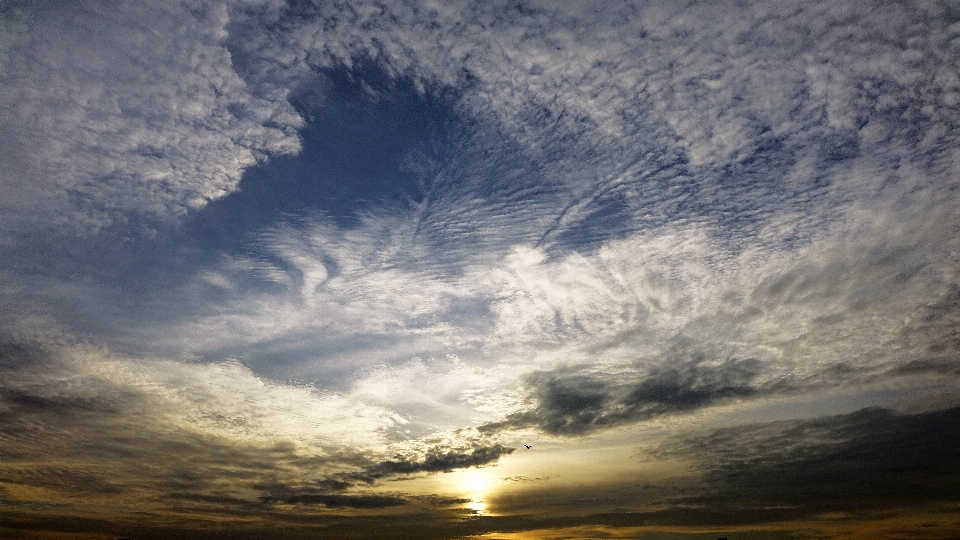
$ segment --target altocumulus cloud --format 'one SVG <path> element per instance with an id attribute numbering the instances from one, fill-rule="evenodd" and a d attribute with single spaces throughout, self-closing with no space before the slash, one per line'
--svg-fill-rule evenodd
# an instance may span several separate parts
<path id="1" fill-rule="evenodd" d="M 235 190 L 243 169 L 268 156 L 299 151 L 296 130 L 303 122 L 281 93 L 266 96 L 249 87 L 234 71 L 224 41 L 229 16 L 225 3 L 144 3 L 117 5 L 106 2 L 60 3 L 13 2 L 3 14 L 5 62 L 2 74 L 4 177 L 13 184 L 4 183 L 4 229 L 52 221 L 81 230 L 95 230 L 132 215 L 160 222 L 179 219 L 188 211 Z M 46 208 L 50 211 L 38 217 L 22 210 Z"/>
<path id="2" fill-rule="evenodd" d="M 295 131 L 302 121 L 286 100 L 289 90 L 315 78 L 317 71 L 365 56 L 385 64 L 390 73 L 455 88 L 476 80 L 463 103 L 474 115 L 490 109 L 508 133 L 517 134 L 526 152 L 551 164 L 548 172 L 569 187 L 568 222 L 604 192 L 618 199 L 643 186 L 665 164 L 627 165 L 629 158 L 608 159 L 611 144 L 621 153 L 637 142 L 683 151 L 700 177 L 701 201 L 735 201 L 749 187 L 754 212 L 762 208 L 763 195 L 799 205 L 820 198 L 826 179 L 812 166 L 840 149 L 855 157 L 867 143 L 903 155 L 918 150 L 941 152 L 950 147 L 953 104 L 960 84 L 945 70 L 952 34 L 934 4 L 916 7 L 879 3 L 873 8 L 788 6 L 729 9 L 719 6 L 608 6 L 587 11 L 539 5 L 520 10 L 511 4 L 420 6 L 411 2 L 352 8 L 334 3 L 287 9 L 280 3 L 253 2 L 161 8 L 146 5 L 116 10 L 90 3 L 68 9 L 48 4 L 15 7 L 7 23 L 11 30 L 7 96 L 12 108 L 7 161 L 32 174 L 11 174 L 32 197 L 46 197 L 31 187 L 52 181 L 61 200 L 71 195 L 85 208 L 89 227 L 106 224 L 117 211 L 132 211 L 158 217 L 176 215 L 234 190 L 241 171 L 265 155 L 297 151 Z M 789 160 L 766 162 L 794 183 L 731 185 L 714 164 L 767 155 L 773 146 L 788 150 Z M 573 159 L 559 159 L 550 141 L 568 136 L 583 140 L 574 156 L 600 172 L 586 175 Z M 851 30 L 862 36 L 896 36 L 858 49 L 841 41 Z M 135 25 L 145 17 L 171 28 L 147 35 Z M 914 131 L 900 135 L 896 114 L 906 106 Z M 96 125 L 101 138 L 82 144 L 82 125 Z M 713 32 L 694 32 L 694 20 L 714 20 Z M 84 33 L 97 31 L 111 39 L 87 40 Z M 140 69 L 141 58 L 156 58 L 150 70 Z M 939 127 L 920 140 L 921 126 Z M 859 191 L 862 186 L 847 182 L 838 189 Z M 38 141 L 46 143 L 40 152 L 26 150 Z M 49 81 L 37 80 L 41 73 L 59 74 Z M 31 23 L 40 17 L 51 22 L 39 28 Z"/>

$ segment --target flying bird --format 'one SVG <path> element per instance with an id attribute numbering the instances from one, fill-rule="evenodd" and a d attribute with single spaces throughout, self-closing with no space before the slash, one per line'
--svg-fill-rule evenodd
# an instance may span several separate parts
<path id="1" fill-rule="evenodd" d="M 530 445 L 525 445 L 527 444 L 523 445 L 528 449 L 530 449 L 533 447 Z"/>

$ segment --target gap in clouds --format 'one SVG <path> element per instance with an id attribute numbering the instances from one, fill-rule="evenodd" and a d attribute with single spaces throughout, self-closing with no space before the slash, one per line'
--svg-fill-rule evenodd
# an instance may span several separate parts
<path id="1" fill-rule="evenodd" d="M 285 272 L 297 272 L 277 257 L 260 249 L 263 231 L 280 224 L 301 227 L 320 214 L 341 229 L 355 228 L 372 207 L 389 212 L 410 212 L 423 202 L 428 181 L 410 157 L 417 154 L 421 161 L 443 161 L 451 127 L 460 124 L 452 105 L 457 97 L 445 89 L 418 90 L 408 79 L 392 77 L 373 61 L 355 61 L 350 68 L 343 66 L 320 70 L 292 94 L 291 103 L 307 121 L 300 132 L 301 152 L 293 156 L 279 156 L 245 170 L 236 191 L 190 213 L 180 224 L 159 224 L 133 212 L 79 243 L 67 234 L 50 234 L 14 244 L 8 269 L 19 272 L 19 285 L 33 297 L 56 296 L 57 312 L 48 314 L 76 334 L 125 341 L 118 333 L 170 322 L 215 308 L 230 297 L 223 290 L 213 286 L 200 291 L 190 285 L 207 269 L 221 265 L 224 257 L 252 257 Z M 240 284 L 248 290 L 283 291 L 275 280 L 249 279 Z M 142 354 L 136 335 L 129 346 L 130 353 Z M 231 112 L 240 119 L 246 114 L 241 103 Z M 40 300 L 28 308 L 50 303 Z"/>
<path id="2" fill-rule="evenodd" d="M 471 259 L 506 250 L 517 241 L 532 240 L 539 232 L 528 226 L 524 204 L 531 199 L 530 189 L 539 179 L 529 162 L 519 158 L 511 140 L 475 119 L 463 118 L 455 92 L 443 87 L 424 88 L 403 77 L 392 77 L 386 67 L 370 59 L 354 59 L 349 65 L 320 69 L 292 95 L 291 101 L 307 122 L 301 133 L 301 154 L 281 157 L 247 170 L 236 192 L 214 202 L 190 217 L 171 239 L 183 252 L 198 255 L 182 273 L 183 282 L 173 291 L 184 299 L 161 321 L 161 333 L 180 320 L 187 328 L 200 317 L 218 318 L 218 313 L 245 317 L 244 311 L 261 300 L 282 311 L 281 317 L 329 318 L 330 303 L 375 316 L 378 301 L 386 312 L 394 311 L 389 291 L 412 287 L 397 283 L 391 271 L 439 288 Z M 168 336 L 157 339 L 163 354 L 195 354 L 210 360 L 236 356 L 263 375 L 289 377 L 289 366 L 354 355 L 359 351 L 392 351 L 390 357 L 399 361 L 439 349 L 435 343 L 425 345 L 408 333 L 430 323 L 413 314 L 390 333 L 362 321 L 349 329 L 325 330 L 319 339 L 317 326 L 295 322 L 285 331 L 249 341 L 246 336 L 230 335 L 214 348 Z M 446 308 L 447 320 L 473 319 L 488 312 L 485 300 L 455 298 Z M 315 289 L 332 277 L 347 285 L 340 298 L 325 297 L 313 306 Z M 435 303 L 436 295 L 400 294 L 411 313 Z M 356 362 L 323 361 L 327 375 L 354 370 Z M 378 289 L 386 296 L 378 300 L 367 298 Z M 155 337 L 158 330 L 144 327 L 145 335 Z"/>
<path id="3" fill-rule="evenodd" d="M 358 215 L 367 212 L 370 207 L 391 204 L 408 210 L 423 202 L 428 187 L 424 178 L 406 164 L 413 152 L 437 161 L 444 160 L 450 127 L 459 121 L 451 105 L 456 97 L 435 89 L 420 92 L 408 79 L 392 77 L 372 60 L 320 71 L 291 96 L 291 102 L 308 123 L 300 131 L 302 150 L 297 156 L 283 156 L 247 169 L 237 191 L 210 204 L 186 223 L 183 234 L 199 245 L 215 249 L 240 249 L 252 234 L 290 216 L 308 216 L 319 213 L 333 220 L 338 226 L 347 228 L 358 225 Z"/>

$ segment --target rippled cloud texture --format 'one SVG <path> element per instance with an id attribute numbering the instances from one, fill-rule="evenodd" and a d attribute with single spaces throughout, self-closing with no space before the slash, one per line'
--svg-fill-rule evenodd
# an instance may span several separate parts
<path id="1" fill-rule="evenodd" d="M 323 2 L 275 0 L 120 2 L 7 2 L 0 13 L 0 536 L 18 538 L 949 538 L 960 536 L 960 273 L 960 6 L 954 2 Z"/>

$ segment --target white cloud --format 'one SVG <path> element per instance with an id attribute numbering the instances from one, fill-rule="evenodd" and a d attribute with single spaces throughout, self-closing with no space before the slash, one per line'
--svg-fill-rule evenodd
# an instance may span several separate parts
<path id="1" fill-rule="evenodd" d="M 306 379 L 330 367 L 361 378 L 356 392 L 410 401 L 411 410 L 455 411 L 464 418 L 495 406 L 497 392 L 515 396 L 522 374 L 565 364 L 636 370 L 675 360 L 670 351 L 685 347 L 764 361 L 766 378 L 787 376 L 821 385 L 825 368 L 842 364 L 872 374 L 917 352 L 875 350 L 896 336 L 906 318 L 957 284 L 955 220 L 951 197 L 959 177 L 957 98 L 960 82 L 951 68 L 960 32 L 928 5 L 877 5 L 870 8 L 797 2 L 767 6 L 647 4 L 643 6 L 527 5 L 396 2 L 375 5 L 322 3 L 295 13 L 283 5 L 214 6 L 182 13 L 175 7 L 139 5 L 112 14 L 90 6 L 72 18 L 57 12 L 32 28 L 30 13 L 11 19 L 4 70 L 11 121 L 27 118 L 2 149 L 21 173 L 13 205 L 73 195 L 91 228 L 126 212 L 173 217 L 235 188 L 240 173 L 264 153 L 294 152 L 299 119 L 285 100 L 292 89 L 315 82 L 316 70 L 372 56 L 393 76 L 410 76 L 420 85 L 448 84 L 461 93 L 457 112 L 477 121 L 476 131 L 451 142 L 457 157 L 424 181 L 432 190 L 422 206 L 407 212 L 373 207 L 349 230 L 325 221 L 269 228 L 257 241 L 261 255 L 228 256 L 192 283 L 201 304 L 212 286 L 227 299 L 136 337 L 189 354 L 221 355 L 270 353 Z M 413 361 L 412 357 L 443 358 L 450 352 L 470 362 L 510 366 L 510 378 Z M 620 222 L 581 233 L 608 198 L 627 207 Z M 420 377 L 437 385 L 424 395 L 394 395 Z M 217 368 L 254 386 L 256 377 L 234 364 Z M 94 29 L 108 37 L 100 43 L 84 39 Z M 383 365 L 383 371 L 363 379 L 362 369 Z M 448 376 L 466 380 L 448 392 Z M 131 26 L 149 18 L 150 30 Z M 96 30 L 108 15 L 116 23 Z"/>
<path id="2" fill-rule="evenodd" d="M 228 16 L 226 4 L 202 2 L 198 4 L 154 2 L 116 5 L 96 1 L 75 3 L 43 3 L 14 7 L 5 14 L 4 66 L 0 75 L 4 110 L 3 181 L 7 228 L 25 220 L 51 221 L 77 229 L 99 229 L 130 213 L 161 221 L 173 220 L 234 190 L 244 169 L 268 155 L 295 153 L 300 148 L 295 129 L 303 122 L 281 94 L 256 95 L 233 70 L 231 56 L 224 44 Z"/>
<path id="3" fill-rule="evenodd" d="M 519 409 L 521 396 L 510 388 L 526 368 L 501 364 L 482 366 L 475 362 L 466 363 L 453 355 L 445 358 L 414 359 L 395 365 L 380 365 L 360 376 L 352 387 L 350 395 L 365 401 L 393 408 L 403 415 L 405 428 L 415 433 L 429 433 L 439 430 L 453 430 L 476 425 L 499 418 L 503 413 Z"/>
<path id="4" fill-rule="evenodd" d="M 16 372 L 6 372 L 5 390 L 26 392 L 51 403 L 73 404 L 83 409 L 83 403 L 96 403 L 105 410 L 116 408 L 115 414 L 140 414 L 143 429 L 161 431 L 176 429 L 240 445 L 271 445 L 280 442 L 295 443 L 318 454 L 348 448 L 359 453 L 366 449 L 379 450 L 386 441 L 385 432 L 401 421 L 392 409 L 348 395 L 317 391 L 314 387 L 265 380 L 235 361 L 202 364 L 161 359 L 135 359 L 118 356 L 101 349 L 75 346 L 56 349 L 48 361 L 36 364 L 25 364 Z"/>
<path id="5" fill-rule="evenodd" d="M 275 78 L 278 65 L 302 71 L 368 56 L 383 62 L 392 72 L 465 89 L 462 105 L 481 117 L 491 110 L 507 133 L 523 143 L 532 155 L 538 156 L 564 131 L 587 143 L 608 145 L 616 139 L 638 133 L 637 117 L 650 109 L 671 127 L 692 164 L 711 168 L 755 153 L 766 132 L 783 144 L 802 146 L 837 131 L 856 140 L 864 121 L 895 133 L 900 121 L 894 111 L 909 108 L 917 121 L 948 125 L 955 131 L 958 117 L 952 104 L 960 84 L 951 68 L 953 27 L 934 4 L 812 5 L 808 3 L 679 5 L 674 2 L 590 5 L 578 4 L 446 3 L 397 2 L 357 7 L 327 3 L 316 7 L 306 16 L 285 18 L 284 33 L 247 44 L 247 54 L 277 61 L 257 64 L 271 69 L 253 78 Z M 545 121 L 543 110 L 562 120 Z"/>
<path id="6" fill-rule="evenodd" d="M 238 293 L 206 317 L 178 321 L 177 327 L 154 330 L 149 340 L 174 340 L 173 349 L 208 355 L 247 351 L 244 361 L 256 366 L 258 354 L 269 353 L 278 373 L 353 389 L 363 399 L 393 407 L 420 430 L 450 426 L 455 421 L 464 426 L 517 408 L 524 375 L 572 364 L 597 375 L 616 373 L 633 376 L 697 357 L 755 359 L 762 363 L 758 384 L 789 381 L 784 390 L 863 382 L 922 356 L 927 337 L 914 337 L 909 346 L 897 342 L 908 319 L 957 286 L 957 239 L 944 236 L 955 221 L 945 211 L 906 219 L 895 203 L 887 209 L 850 207 L 848 217 L 796 246 L 784 247 L 781 239 L 795 227 L 773 224 L 753 242 L 731 243 L 702 227 L 659 229 L 606 242 L 593 253 L 550 253 L 540 248 L 519 246 L 490 262 L 478 259 L 454 274 L 431 264 L 431 248 L 414 234 L 416 223 L 406 217 L 367 218 L 361 226 L 345 231 L 322 221 L 301 228 L 282 226 L 262 235 L 262 248 L 283 262 L 272 269 L 285 275 L 286 290 L 269 289 Z M 257 271 L 258 265 L 231 260 L 200 278 L 220 289 L 241 282 L 240 273 Z M 463 360 L 440 360 L 452 353 Z"/>
<path id="7" fill-rule="evenodd" d="M 595 188 L 597 162 L 578 155 L 556 162 L 557 140 L 569 136 L 584 153 L 600 154 L 613 175 L 626 172 L 637 148 L 681 149 L 692 166 L 710 169 L 747 158 L 772 143 L 784 145 L 786 156 L 802 161 L 842 140 L 862 154 L 917 159 L 901 132 L 904 113 L 912 125 L 929 127 L 923 149 L 950 162 L 935 171 L 938 179 L 951 183 L 958 166 L 950 153 L 960 118 L 950 103 L 960 98 L 960 82 L 951 66 L 956 30 L 934 4 L 881 4 L 867 10 L 840 4 L 715 5 L 631 4 L 597 6 L 494 3 L 475 4 L 400 2 L 373 5 L 324 3 L 294 11 L 284 5 L 253 3 L 207 5 L 184 11 L 165 5 L 138 4 L 114 11 L 92 4 L 75 8 L 75 13 L 21 11 L 7 20 L 5 79 L 9 140 L 4 147 L 10 211 L 48 201 L 59 213 L 96 229 L 128 211 L 165 219 L 233 191 L 242 171 L 266 153 L 295 153 L 300 120 L 285 99 L 290 91 L 315 79 L 316 67 L 347 64 L 364 55 L 378 59 L 392 74 L 412 76 L 419 85 L 441 83 L 463 91 L 460 104 L 469 115 L 496 120 L 504 134 L 521 143 L 530 157 L 549 162 L 550 181 L 567 185 L 575 204 Z M 797 192 L 810 190 L 819 180 L 799 173 Z M 83 220 L 65 210 L 71 203 L 81 203 Z M 852 194 L 841 185 L 833 186 L 839 199 Z M 884 186 L 888 178 L 874 178 L 868 188 Z"/>

